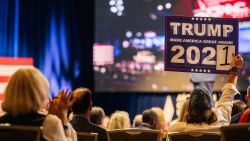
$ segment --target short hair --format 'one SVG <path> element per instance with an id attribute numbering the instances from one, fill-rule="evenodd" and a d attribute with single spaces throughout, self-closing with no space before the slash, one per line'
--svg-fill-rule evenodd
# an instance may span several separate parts
<path id="1" fill-rule="evenodd" d="M 155 129 L 157 125 L 158 121 L 158 117 L 156 113 L 157 112 L 155 112 L 151 109 L 147 109 L 143 111 L 142 116 L 142 122 L 145 123 L 149 124 L 151 127 L 151 128 Z"/>
<path id="2" fill-rule="evenodd" d="M 92 110 L 90 116 L 90 121 L 95 124 L 97 125 L 101 125 L 102 124 L 102 120 L 105 116 L 105 112 L 104 112 L 103 108 L 95 106 L 96 107 L 92 107 Z"/>
<path id="3" fill-rule="evenodd" d="M 129 114 L 127 112 L 123 111 L 117 111 L 111 115 L 110 120 L 108 126 L 108 130 L 121 129 L 130 128 L 130 123 Z"/>
<path id="4" fill-rule="evenodd" d="M 31 67 L 33 68 L 23 68 L 16 71 L 12 76 L 9 82 L 8 83 L 4 93 L 5 94 L 5 98 L 2 104 L 2 109 L 9 114 L 13 115 L 14 116 L 25 114 L 32 112 L 36 112 L 43 108 L 45 108 L 49 101 L 49 85 L 48 81 L 38 69 Z"/>
<path id="5" fill-rule="evenodd" d="M 233 116 L 243 111 L 247 106 L 243 101 L 239 100 L 234 100 L 233 102 L 232 113 L 231 111 L 231 116 Z"/>
<path id="6" fill-rule="evenodd" d="M 204 123 L 211 124 L 217 121 L 217 116 L 212 109 L 212 100 L 210 96 L 211 95 L 210 92 L 202 88 L 195 88 L 190 95 L 189 102 L 187 119 L 187 123 L 194 123 L 199 124 Z"/>
<path id="7" fill-rule="evenodd" d="M 87 112 L 87 111 L 89 107 L 90 105 L 91 107 L 92 101 L 92 94 L 90 90 L 86 88 L 85 88 L 81 87 L 83 88 L 78 88 L 73 91 L 72 95 L 72 99 L 71 110 L 72 110 L 74 114 L 82 114 L 86 112 Z"/>

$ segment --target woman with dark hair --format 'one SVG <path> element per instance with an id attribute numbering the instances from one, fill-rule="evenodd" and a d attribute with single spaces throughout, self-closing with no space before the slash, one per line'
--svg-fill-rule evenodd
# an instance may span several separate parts
<path id="1" fill-rule="evenodd" d="M 217 121 L 217 117 L 215 113 L 212 109 L 213 101 L 212 101 L 210 92 L 207 89 L 203 88 L 197 88 L 193 90 L 190 96 L 189 102 L 188 113 L 187 118 L 186 116 L 187 123 L 196 123 L 200 124 L 204 122 L 209 123 L 207 124 L 215 123 L 213 122 Z M 198 107 L 200 108 L 197 108 Z"/>
<path id="2" fill-rule="evenodd" d="M 231 120 L 231 114 L 233 103 L 234 95 L 238 93 L 239 93 L 236 87 L 237 80 L 239 73 L 241 66 L 242 68 L 243 62 L 243 58 L 239 55 L 235 56 L 234 54 L 232 60 L 231 64 L 232 68 L 229 71 L 230 73 L 228 77 L 227 82 L 224 86 L 222 90 L 222 94 L 216 106 L 213 109 L 213 102 L 210 91 L 204 88 L 197 88 L 192 91 L 190 95 L 188 107 L 187 106 L 188 111 L 186 117 L 186 122 L 181 122 L 179 121 L 172 125 L 170 129 L 170 132 L 177 132 L 195 130 L 206 130 L 210 128 L 210 129 L 214 130 L 214 129 L 218 131 L 219 129 L 218 127 L 225 125 L 229 125 Z"/>

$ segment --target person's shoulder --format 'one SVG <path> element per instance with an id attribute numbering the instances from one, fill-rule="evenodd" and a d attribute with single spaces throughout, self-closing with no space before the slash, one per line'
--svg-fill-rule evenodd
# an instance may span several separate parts
<path id="1" fill-rule="evenodd" d="M 107 132 L 106 129 L 103 128 L 95 124 L 91 123 L 90 123 L 92 127 L 96 129 L 97 130 L 101 131 L 102 132 Z"/>

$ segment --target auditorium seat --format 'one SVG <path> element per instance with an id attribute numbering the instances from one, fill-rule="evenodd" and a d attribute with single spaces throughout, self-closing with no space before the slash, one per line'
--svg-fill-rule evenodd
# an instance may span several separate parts
<path id="1" fill-rule="evenodd" d="M 5 124 L 0 124 L 0 140 L 3 141 L 40 141 L 40 140 L 42 137 L 42 131 L 40 127 L 28 126 L 16 126 Z"/>
<path id="2" fill-rule="evenodd" d="M 223 141 L 249 141 L 250 139 L 250 124 L 248 123 L 244 124 L 235 124 L 228 126 L 221 127 L 221 129 L 222 137 Z"/>
<path id="3" fill-rule="evenodd" d="M 187 132 L 177 132 L 169 133 L 168 135 L 169 141 L 219 141 L 221 140 L 221 136 L 220 133 L 214 132 L 198 131 L 189 131 Z"/>
<path id="4" fill-rule="evenodd" d="M 108 131 L 108 140 L 111 141 L 160 141 L 160 131 L 156 130 L 142 129 L 138 129 L 132 128 L 130 129 L 120 129 L 112 130 Z"/>
<path id="5" fill-rule="evenodd" d="M 98 135 L 98 133 L 93 133 L 81 132 L 77 132 L 77 135 L 78 141 L 97 141 Z"/>

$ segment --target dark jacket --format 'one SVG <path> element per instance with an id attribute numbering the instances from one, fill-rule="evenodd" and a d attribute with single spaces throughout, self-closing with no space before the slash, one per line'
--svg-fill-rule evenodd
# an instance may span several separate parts
<path id="1" fill-rule="evenodd" d="M 21 115 L 15 116 L 13 116 L 9 114 L 6 114 L 1 117 L 0 118 L 0 124 L 3 123 L 8 123 L 12 125 L 16 125 L 31 126 L 36 126 L 40 127 L 43 126 L 43 123 L 46 117 L 46 115 L 37 113 L 30 113 L 28 114 Z M 45 141 L 45 140 L 42 135 L 40 141 Z"/>
<path id="2" fill-rule="evenodd" d="M 98 141 L 105 141 L 109 140 L 107 138 L 107 131 L 104 129 L 90 122 L 86 117 L 82 116 L 74 116 L 72 120 L 70 122 L 74 129 L 78 132 L 87 132 L 98 133 Z"/>
<path id="3" fill-rule="evenodd" d="M 140 125 L 135 128 L 144 129 L 151 129 L 149 124 L 145 123 L 141 123 Z"/>
<path id="4" fill-rule="evenodd" d="M 231 121 L 230 124 L 234 124 L 239 122 L 240 118 L 244 112 L 248 109 L 249 106 L 248 105 L 245 109 L 231 117 Z"/>

